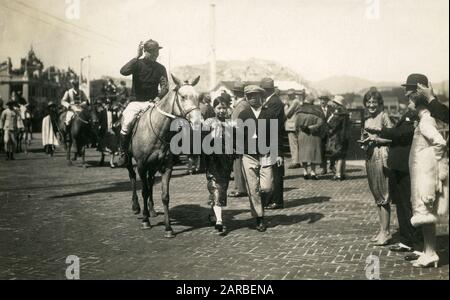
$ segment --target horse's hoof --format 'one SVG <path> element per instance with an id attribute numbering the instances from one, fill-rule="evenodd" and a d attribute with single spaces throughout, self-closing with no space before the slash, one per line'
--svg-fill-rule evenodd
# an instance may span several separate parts
<path id="1" fill-rule="evenodd" d="M 174 232 L 171 230 L 170 231 L 166 231 L 165 234 L 165 238 L 174 238 L 175 236 Z"/>
<path id="2" fill-rule="evenodd" d="M 152 210 L 151 212 L 150 210 L 150 217 L 154 218 L 158 216 L 156 212 L 157 211 Z"/>
<path id="3" fill-rule="evenodd" d="M 132 208 L 132 210 L 135 215 L 139 215 L 141 211 L 142 210 L 138 207 L 139 208 Z"/>
<path id="4" fill-rule="evenodd" d="M 151 227 L 150 222 L 146 221 L 144 221 L 143 223 L 142 221 L 141 228 L 142 230 L 146 230 L 151 229 Z"/>

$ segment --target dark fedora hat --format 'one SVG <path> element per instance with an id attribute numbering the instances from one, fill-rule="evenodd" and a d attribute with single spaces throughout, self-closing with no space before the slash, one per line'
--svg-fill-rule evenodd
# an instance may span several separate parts
<path id="1" fill-rule="evenodd" d="M 266 89 L 275 89 L 276 87 L 274 83 L 274 80 L 270 78 L 264 78 L 262 79 L 260 84 L 261 88 Z"/>
<path id="2" fill-rule="evenodd" d="M 405 87 L 407 93 L 409 91 L 413 91 L 417 90 L 418 86 L 419 83 L 428 87 L 429 82 L 427 77 L 425 76 L 426 75 L 414 73 L 416 74 L 411 74 L 408 76 L 405 84 L 402 84 L 403 87 Z"/>
<path id="3" fill-rule="evenodd" d="M 245 84 L 242 82 L 239 81 L 235 82 L 233 86 L 232 91 L 238 92 L 242 92 L 242 93 L 244 92 Z"/>

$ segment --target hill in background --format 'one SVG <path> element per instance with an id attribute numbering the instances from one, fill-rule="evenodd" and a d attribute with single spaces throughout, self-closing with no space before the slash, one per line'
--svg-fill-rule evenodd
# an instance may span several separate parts
<path id="1" fill-rule="evenodd" d="M 221 81 L 258 81 L 265 77 L 270 77 L 277 81 L 290 81 L 299 83 L 309 88 L 308 82 L 300 75 L 291 69 L 271 61 L 253 58 L 248 60 L 242 61 L 235 60 L 229 61 L 217 61 L 217 76 L 216 74 L 217 83 Z M 181 80 L 193 80 L 196 76 L 200 75 L 201 79 L 198 85 L 198 90 L 203 92 L 209 90 L 209 64 L 203 64 L 199 65 L 192 65 L 175 67 L 171 72 Z"/>

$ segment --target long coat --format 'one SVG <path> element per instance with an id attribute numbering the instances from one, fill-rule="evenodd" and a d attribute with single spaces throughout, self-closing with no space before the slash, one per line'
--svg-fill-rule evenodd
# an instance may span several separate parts
<path id="1" fill-rule="evenodd" d="M 415 131 L 410 153 L 409 162 L 412 189 L 411 200 L 413 207 L 413 216 L 410 222 L 415 226 L 419 226 L 425 224 L 433 224 L 438 222 L 438 215 L 444 215 L 448 213 L 448 156 L 446 146 L 446 142 L 438 130 L 436 122 L 428 110 L 424 110 L 419 113 L 420 122 Z M 446 172 L 446 178 L 443 178 Z M 446 155 L 447 159 L 444 159 Z"/>
<path id="2" fill-rule="evenodd" d="M 299 163 L 310 163 L 319 164 L 322 162 L 321 139 L 322 127 L 324 124 L 323 114 L 318 106 L 308 104 L 304 104 L 297 115 L 296 122 L 296 127 L 298 134 L 298 139 L 300 148 L 299 155 Z"/>
<path id="3" fill-rule="evenodd" d="M 349 146 L 349 132 L 350 122 L 349 115 L 347 111 L 344 107 L 337 107 L 334 112 L 332 116 L 327 120 L 328 136 L 327 148 L 326 151 L 331 159 L 345 159 Z"/>

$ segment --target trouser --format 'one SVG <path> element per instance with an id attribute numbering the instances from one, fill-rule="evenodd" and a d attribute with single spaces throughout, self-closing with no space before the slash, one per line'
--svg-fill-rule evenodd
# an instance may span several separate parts
<path id="1" fill-rule="evenodd" d="M 247 193 L 247 190 L 245 181 L 242 168 L 242 157 L 240 156 L 234 160 L 233 166 L 234 180 L 235 188 L 237 192 L 242 193 Z"/>
<path id="2" fill-rule="evenodd" d="M 68 109 L 66 113 L 65 124 L 68 125 L 69 125 L 70 121 L 71 121 L 75 114 L 75 112 L 80 112 L 81 110 L 82 109 L 78 110 L 78 109 L 75 111 L 71 109 L 69 111 Z"/>
<path id="3" fill-rule="evenodd" d="M 267 203 L 265 204 L 268 205 L 274 203 L 281 206 L 284 206 L 284 199 L 283 195 L 284 187 L 284 172 L 285 170 L 284 165 L 279 166 L 277 165 L 273 165 L 272 168 L 274 185 L 273 187 L 273 191 L 268 199 Z"/>
<path id="4" fill-rule="evenodd" d="M 121 134 L 126 135 L 127 135 L 131 128 L 130 128 L 134 120 L 139 112 L 145 110 L 149 107 L 155 104 L 151 103 L 153 102 L 146 101 L 144 102 L 134 101 L 129 103 L 123 112 L 122 117 L 122 123 Z"/>
<path id="5" fill-rule="evenodd" d="M 271 193 L 273 192 L 273 166 L 262 166 L 258 158 L 253 156 L 247 155 L 243 155 L 242 160 L 243 173 L 247 187 L 247 189 L 249 196 L 251 211 L 253 217 L 264 217 L 264 207 L 263 198 L 269 198 Z"/>
<path id="6" fill-rule="evenodd" d="M 327 165 L 326 150 L 327 138 L 325 137 L 321 139 L 321 154 L 322 162 L 321 167 L 324 171 L 325 170 L 327 169 Z"/>
<path id="7" fill-rule="evenodd" d="M 15 151 L 16 143 L 16 133 L 18 133 L 14 130 L 4 130 L 4 136 L 3 138 L 5 150 L 7 152 L 13 152 Z"/>
<path id="8" fill-rule="evenodd" d="M 422 233 L 420 228 L 415 228 L 411 223 L 411 219 L 413 214 L 411 200 L 411 180 L 409 174 L 401 171 L 392 170 L 389 179 L 389 186 L 391 199 L 396 206 L 397 217 L 398 221 L 400 234 L 404 240 L 401 242 L 411 247 L 422 243 Z"/>
<path id="9" fill-rule="evenodd" d="M 294 164 L 299 164 L 299 144 L 298 133 L 294 132 L 288 132 L 288 135 L 290 150 L 292 162 Z"/>

